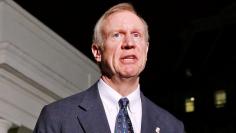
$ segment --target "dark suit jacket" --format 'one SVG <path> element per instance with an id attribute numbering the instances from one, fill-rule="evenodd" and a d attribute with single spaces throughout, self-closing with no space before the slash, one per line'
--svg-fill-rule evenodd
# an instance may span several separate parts
<path id="1" fill-rule="evenodd" d="M 40 115 L 36 125 L 33 133 L 113 133 L 113 131 L 110 131 L 109 125 L 106 116 L 101 99 L 98 92 L 97 83 L 85 91 L 63 99 L 48 105 L 43 108 Z M 160 128 L 160 133 L 184 133 L 184 128 L 182 123 L 169 113 L 163 109 L 159 107 L 153 103 L 142 94 L 141 93 L 142 109 L 142 118 L 141 133 L 155 133 L 156 127 Z"/>

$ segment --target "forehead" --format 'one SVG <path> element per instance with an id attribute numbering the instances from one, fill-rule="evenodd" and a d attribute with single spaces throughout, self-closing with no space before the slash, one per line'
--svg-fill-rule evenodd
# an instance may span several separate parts
<path id="1" fill-rule="evenodd" d="M 107 18 L 104 22 L 103 29 L 104 27 L 105 32 L 109 32 L 115 30 L 139 30 L 140 32 L 144 32 L 144 25 L 141 19 L 135 14 L 129 11 L 121 11 L 123 12 L 118 12 L 114 13 L 107 17 Z"/>

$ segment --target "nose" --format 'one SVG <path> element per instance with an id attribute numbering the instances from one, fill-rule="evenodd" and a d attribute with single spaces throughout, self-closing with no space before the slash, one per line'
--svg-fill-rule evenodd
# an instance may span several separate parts
<path id="1" fill-rule="evenodd" d="M 128 35 L 125 37 L 123 44 L 122 42 L 122 49 L 132 49 L 136 47 L 136 45 L 133 39 L 132 40 L 132 36 Z"/>

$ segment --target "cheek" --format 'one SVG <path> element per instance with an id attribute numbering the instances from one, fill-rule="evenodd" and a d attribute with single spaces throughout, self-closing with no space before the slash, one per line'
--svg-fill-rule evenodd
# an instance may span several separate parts
<path id="1" fill-rule="evenodd" d="M 119 50 L 115 50 L 113 54 L 113 58 L 112 56 L 113 60 L 113 63 L 117 64 L 115 65 L 119 64 L 121 52 Z"/>
<path id="2" fill-rule="evenodd" d="M 115 63 L 113 62 L 119 59 L 119 57 L 118 59 L 119 55 L 118 57 L 119 53 L 114 47 L 106 47 L 108 48 L 104 49 L 104 56 L 105 60 L 106 60 L 110 63 L 108 64 L 113 63 Z"/>
<path id="3" fill-rule="evenodd" d="M 139 52 L 142 59 L 143 58 L 147 58 L 148 48 L 149 47 L 141 47 Z"/>
<path id="4" fill-rule="evenodd" d="M 110 48 L 106 50 L 109 50 L 106 52 L 110 55 L 107 55 L 111 57 L 110 58 L 114 59 L 112 60 L 117 60 L 118 59 L 120 54 L 121 54 L 121 52 L 118 47 L 119 46 L 113 45 L 113 47 L 108 47 Z"/>
<path id="5" fill-rule="evenodd" d="M 140 54 L 141 62 L 140 60 L 141 65 L 145 65 L 147 61 L 147 51 L 142 50 L 144 51 L 140 52 L 143 54 Z"/>

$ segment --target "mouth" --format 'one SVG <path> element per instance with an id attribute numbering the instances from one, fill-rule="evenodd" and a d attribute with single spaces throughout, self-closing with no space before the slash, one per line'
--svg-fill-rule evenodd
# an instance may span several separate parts
<path id="1" fill-rule="evenodd" d="M 125 64 L 130 64 L 135 63 L 138 59 L 136 55 L 126 55 L 121 57 L 121 62 Z"/>

